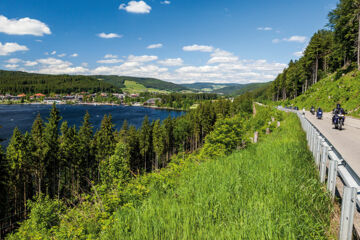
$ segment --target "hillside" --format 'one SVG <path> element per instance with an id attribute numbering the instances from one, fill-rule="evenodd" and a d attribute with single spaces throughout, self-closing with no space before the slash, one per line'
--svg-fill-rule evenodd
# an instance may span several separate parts
<path id="1" fill-rule="evenodd" d="M 312 106 L 316 107 L 314 108 L 321 107 L 325 111 L 330 111 L 335 108 L 337 103 L 340 103 L 345 110 L 350 114 L 354 116 L 360 116 L 360 72 L 355 70 L 342 76 L 338 79 L 336 79 L 336 74 L 332 74 L 313 85 L 303 94 L 295 99 L 290 101 L 294 106 L 298 106 L 300 108 L 304 107 L 308 109 Z"/>
<path id="2" fill-rule="evenodd" d="M 122 76 L 108 75 L 110 76 L 102 75 L 97 75 L 93 77 L 95 77 L 99 79 L 103 79 L 106 82 L 112 84 L 117 87 L 124 88 L 125 86 L 125 81 L 131 81 L 139 84 L 144 86 L 145 88 L 161 90 L 173 92 L 185 91 L 190 89 L 183 86 L 169 82 L 168 82 L 153 78 L 142 78 L 136 77 Z"/>
<path id="3" fill-rule="evenodd" d="M 271 82 L 267 83 L 251 83 L 247 84 L 227 83 L 222 84 L 218 83 L 202 83 L 198 83 L 186 84 L 182 84 L 182 86 L 198 91 L 215 93 L 227 95 L 240 95 L 250 91 L 253 91 L 257 89 L 262 88 L 265 86 L 269 86 Z"/>
<path id="4" fill-rule="evenodd" d="M 55 75 L 39 74 L 29 73 L 17 71 L 8 71 L 0 70 L 0 94 L 4 94 L 8 93 L 13 94 L 28 93 L 32 94 L 38 92 L 46 94 L 53 93 L 61 93 L 65 94 L 73 92 L 81 92 L 83 91 L 92 93 L 95 92 L 109 92 L 120 91 L 118 87 L 114 87 L 112 84 L 101 81 L 95 78 L 90 76 L 72 75 Z"/>
<path id="5" fill-rule="evenodd" d="M 202 82 L 195 82 L 197 83 L 185 84 L 180 84 L 183 86 L 187 88 L 192 89 L 197 91 L 208 92 L 212 92 L 215 90 L 220 89 L 231 86 L 237 86 L 240 84 L 232 83 L 220 83 Z"/>

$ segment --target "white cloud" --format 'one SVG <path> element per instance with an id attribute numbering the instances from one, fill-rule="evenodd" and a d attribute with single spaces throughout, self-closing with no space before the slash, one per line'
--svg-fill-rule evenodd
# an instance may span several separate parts
<path id="1" fill-rule="evenodd" d="M 204 45 L 200 45 L 194 44 L 195 45 L 184 46 L 183 49 L 185 51 L 194 51 L 207 52 L 211 52 L 213 51 L 213 47 L 211 46 Z"/>
<path id="2" fill-rule="evenodd" d="M 10 69 L 14 69 L 18 67 L 18 65 L 16 64 L 8 64 L 4 65 L 4 67 Z"/>
<path id="3" fill-rule="evenodd" d="M 39 59 L 36 61 L 40 64 L 41 64 L 40 68 L 34 71 L 34 72 L 50 74 L 84 74 L 89 72 L 89 69 L 82 67 L 78 66 L 74 66 L 71 62 L 60 60 L 62 59 L 51 58 L 47 58 L 45 59 Z"/>
<path id="4" fill-rule="evenodd" d="M 270 27 L 258 27 L 257 30 L 262 31 L 270 31 L 273 29 Z"/>
<path id="5" fill-rule="evenodd" d="M 119 6 L 119 10 L 124 10 L 127 12 L 141 14 L 151 13 L 150 12 L 152 8 L 143 1 L 137 1 L 131 0 L 133 1 L 128 2 L 128 4 L 126 4 L 124 3 Z"/>
<path id="6" fill-rule="evenodd" d="M 303 51 L 297 51 L 299 52 L 294 52 L 293 55 L 297 57 L 299 57 L 303 56 Z"/>
<path id="7" fill-rule="evenodd" d="M 159 64 L 166 66 L 179 66 L 183 65 L 183 60 L 180 58 L 172 58 L 167 59 L 158 61 Z"/>
<path id="8" fill-rule="evenodd" d="M 20 62 L 22 62 L 22 60 L 18 58 L 10 58 L 12 59 L 8 59 L 6 62 L 10 64 L 16 64 Z"/>
<path id="9" fill-rule="evenodd" d="M 298 36 L 294 35 L 296 36 L 290 36 L 292 37 L 280 39 L 276 38 L 271 41 L 274 43 L 278 43 L 282 41 L 288 42 L 292 42 L 305 43 L 307 41 L 307 37 L 303 36 Z"/>
<path id="10" fill-rule="evenodd" d="M 78 53 L 74 53 L 69 56 L 71 57 L 78 57 Z"/>
<path id="11" fill-rule="evenodd" d="M 104 57 L 105 59 L 110 58 L 118 58 L 118 56 L 116 55 L 110 54 L 106 54 Z"/>
<path id="12" fill-rule="evenodd" d="M 101 38 L 109 39 L 114 38 L 121 38 L 124 36 L 114 33 L 107 33 L 109 34 L 102 32 L 104 33 L 99 33 L 97 36 Z"/>
<path id="13" fill-rule="evenodd" d="M 49 54 L 54 55 L 56 54 L 56 51 L 53 51 Z"/>
<path id="14" fill-rule="evenodd" d="M 44 23 L 40 21 L 35 19 L 31 19 L 27 17 L 26 18 L 14 19 L 9 19 L 6 17 L 2 15 L 0 15 L 0 32 L 2 32 L 11 35 L 27 35 L 42 36 L 45 34 L 51 34 L 51 32 L 48 26 Z"/>
<path id="15" fill-rule="evenodd" d="M 159 2 L 162 4 L 169 5 L 171 2 L 167 0 Z"/>
<path id="16" fill-rule="evenodd" d="M 152 44 L 148 46 L 147 45 L 147 49 L 151 49 L 160 48 L 164 45 L 160 43 L 156 44 Z"/>
<path id="17" fill-rule="evenodd" d="M 128 57 L 128 61 L 133 62 L 148 62 L 157 60 L 159 58 L 156 56 L 149 55 L 145 55 L 139 56 L 129 55 Z"/>
<path id="18" fill-rule="evenodd" d="M 308 39 L 304 36 L 292 36 L 289 38 L 285 38 L 282 40 L 290 42 L 296 42 L 303 43 Z"/>
<path id="19" fill-rule="evenodd" d="M 113 58 L 115 59 L 106 59 L 98 60 L 97 63 L 108 64 L 112 64 L 124 62 L 124 60 Z"/>
<path id="20" fill-rule="evenodd" d="M 38 65 L 38 62 L 36 61 L 25 61 L 24 65 L 30 67 Z"/>
<path id="21" fill-rule="evenodd" d="M 220 49 L 216 49 L 211 55 L 211 57 L 208 61 L 208 64 L 219 63 L 229 63 L 238 61 L 238 57 L 233 55 L 232 53 Z"/>
<path id="22" fill-rule="evenodd" d="M 15 43 L 10 42 L 3 44 L 0 41 L 0 56 L 5 56 L 10 54 L 14 52 L 21 51 L 27 51 L 29 50 L 26 46 Z"/>
<path id="23" fill-rule="evenodd" d="M 66 55 L 64 52 L 63 54 L 59 54 L 58 57 L 65 57 Z"/>

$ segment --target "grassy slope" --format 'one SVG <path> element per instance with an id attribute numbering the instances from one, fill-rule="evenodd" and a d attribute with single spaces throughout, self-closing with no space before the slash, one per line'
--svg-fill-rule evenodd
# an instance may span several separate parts
<path id="1" fill-rule="evenodd" d="M 123 91 L 126 92 L 132 93 L 149 92 L 167 93 L 168 93 L 168 91 L 155 89 L 151 88 L 148 88 L 143 85 L 133 81 L 125 80 L 124 85 Z"/>
<path id="2" fill-rule="evenodd" d="M 171 91 L 175 92 L 189 90 L 185 87 L 169 82 L 163 81 L 158 79 L 150 78 L 129 77 L 127 76 L 116 76 L 112 75 L 112 76 L 99 75 L 95 77 L 103 79 L 105 80 L 103 81 L 113 84 L 114 86 L 123 87 L 126 80 L 135 82 L 144 86 L 147 88 L 160 90 Z"/>
<path id="3" fill-rule="evenodd" d="M 255 90 L 269 85 L 271 83 L 249 83 L 251 84 L 246 84 L 235 86 L 231 86 L 223 88 L 213 91 L 215 93 L 221 93 L 227 95 L 240 95 L 250 91 L 254 91 Z"/>
<path id="4" fill-rule="evenodd" d="M 160 190 L 152 191 L 149 197 L 141 207 L 119 211 L 115 221 L 102 237 L 108 239 L 257 239 L 325 239 L 329 228 L 331 203 L 318 181 L 312 158 L 306 146 L 305 136 L 301 129 L 298 121 L 294 115 L 287 118 L 280 129 L 264 139 L 258 144 L 241 151 L 237 151 L 228 157 L 202 163 L 189 168 L 175 180 L 176 184 L 173 189 L 169 189 L 165 192 Z"/>
<path id="5" fill-rule="evenodd" d="M 335 73 L 323 79 L 314 85 L 304 94 L 291 101 L 292 103 L 300 108 L 304 107 L 308 109 L 313 105 L 317 108 L 318 106 L 322 107 L 326 111 L 330 111 L 335 107 L 337 103 L 340 103 L 346 111 L 350 114 L 354 116 L 360 117 L 360 72 L 356 71 L 357 72 L 351 72 L 343 76 L 337 80 L 335 80 Z"/>

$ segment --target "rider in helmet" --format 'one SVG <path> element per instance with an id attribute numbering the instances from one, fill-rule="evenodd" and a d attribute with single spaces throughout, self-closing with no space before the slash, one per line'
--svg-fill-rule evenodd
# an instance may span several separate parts
<path id="1" fill-rule="evenodd" d="M 342 106 L 338 103 L 336 106 L 336 107 L 333 111 L 333 117 L 332 119 L 334 123 L 334 120 L 335 116 L 339 115 L 337 114 L 341 114 L 345 115 L 345 112 L 343 108 L 340 107 Z"/>

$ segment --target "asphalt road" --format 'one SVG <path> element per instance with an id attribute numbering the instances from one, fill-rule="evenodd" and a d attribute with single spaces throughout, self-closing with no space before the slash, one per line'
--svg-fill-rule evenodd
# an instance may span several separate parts
<path id="1" fill-rule="evenodd" d="M 358 176 L 360 176 L 360 119 L 357 119 L 349 117 L 345 117 L 345 120 L 343 130 L 334 129 L 334 127 L 331 122 L 332 117 L 332 113 L 324 113 L 323 119 L 321 120 L 316 119 L 315 115 L 313 115 L 309 112 L 306 112 L 305 116 L 310 122 L 316 126 L 319 130 L 330 142 L 342 156 L 347 163 L 348 163 Z"/>

